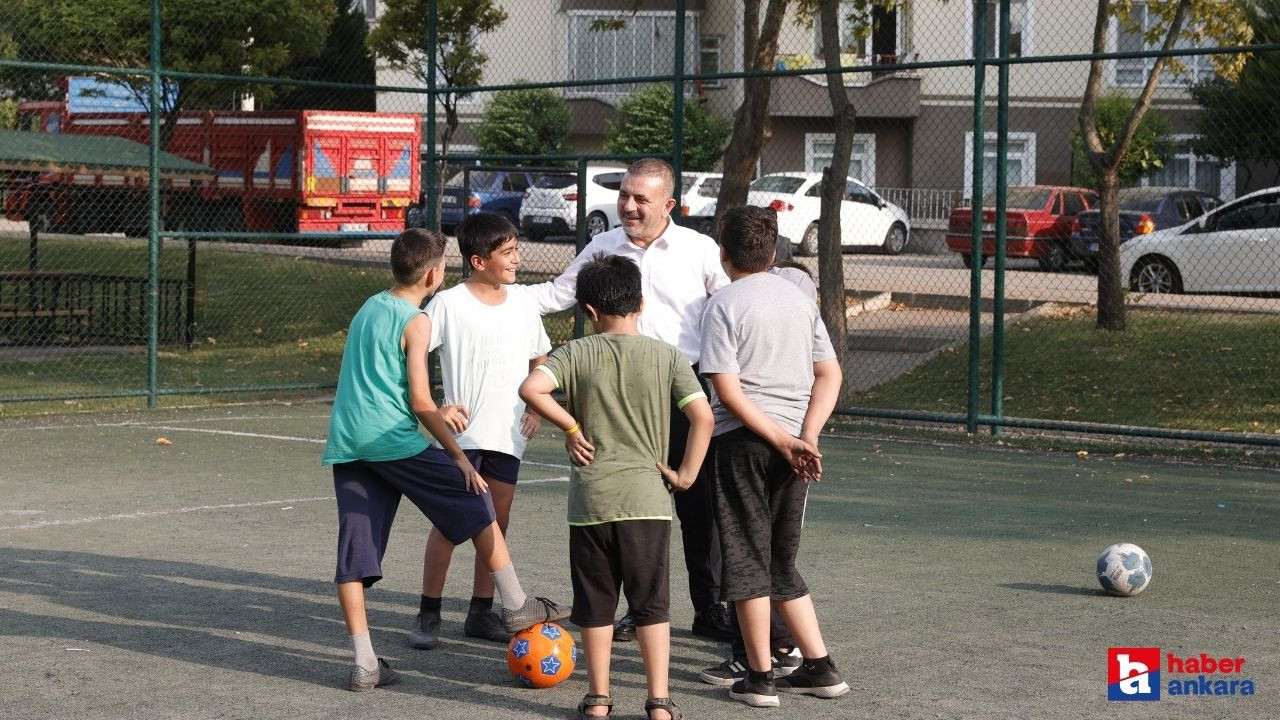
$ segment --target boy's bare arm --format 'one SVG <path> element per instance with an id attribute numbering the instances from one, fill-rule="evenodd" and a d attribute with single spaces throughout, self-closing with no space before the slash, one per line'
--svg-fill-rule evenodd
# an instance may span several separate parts
<path id="1" fill-rule="evenodd" d="M 541 415 L 527 407 L 521 418 L 521 433 L 523 437 L 527 439 L 532 438 L 538 432 L 541 422 Z M 547 354 L 542 354 L 529 360 L 529 371 L 533 372 L 535 368 L 545 362 L 547 358 Z"/>
<path id="2" fill-rule="evenodd" d="M 842 380 L 842 373 L 838 360 L 834 358 L 827 360 L 813 363 L 814 381 L 811 387 L 810 401 L 802 424 L 800 438 L 816 448 L 818 447 L 820 434 L 824 425 L 830 417 L 838 401 Z M 819 454 L 813 461 L 809 475 L 820 478 L 821 474 L 821 462 Z"/>
<path id="3" fill-rule="evenodd" d="M 565 433 L 565 446 L 570 458 L 573 463 L 580 466 L 589 464 L 594 458 L 594 448 L 587 440 L 579 422 L 551 396 L 556 387 L 555 381 L 544 372 L 535 370 L 522 382 L 519 391 L 520 397 L 526 402 L 527 406 L 554 424 Z"/>
<path id="4" fill-rule="evenodd" d="M 487 485 L 468 460 L 454 439 L 446 422 L 431 396 L 427 359 L 427 351 L 430 339 L 430 318 L 424 314 L 417 314 L 406 326 L 403 336 L 411 410 L 463 473 L 468 489 L 478 493 L 487 491 Z"/>
<path id="5" fill-rule="evenodd" d="M 714 424 L 712 412 L 708 400 L 702 396 L 687 403 L 682 410 L 690 422 L 690 427 L 684 453 L 680 465 L 676 470 L 661 463 L 656 464 L 666 482 L 675 490 L 687 490 L 695 481 L 705 459 Z"/>
<path id="6" fill-rule="evenodd" d="M 742 390 L 739 374 L 730 373 L 716 373 L 707 375 L 720 401 L 747 428 L 768 442 L 783 455 L 799 475 L 816 479 L 809 470 L 820 456 L 814 444 L 791 435 L 764 412 Z"/>

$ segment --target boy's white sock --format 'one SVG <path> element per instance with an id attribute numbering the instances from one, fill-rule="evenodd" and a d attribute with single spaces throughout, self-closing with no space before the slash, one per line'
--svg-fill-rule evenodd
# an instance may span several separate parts
<path id="1" fill-rule="evenodd" d="M 354 653 L 356 665 L 366 670 L 371 671 L 378 667 L 377 657 L 373 649 L 369 632 L 368 631 L 350 636 Z"/>
<path id="2" fill-rule="evenodd" d="M 527 597 L 518 580 L 512 563 L 508 563 L 506 566 L 490 574 L 501 597 L 503 608 L 513 611 L 517 610 L 523 606 Z"/>

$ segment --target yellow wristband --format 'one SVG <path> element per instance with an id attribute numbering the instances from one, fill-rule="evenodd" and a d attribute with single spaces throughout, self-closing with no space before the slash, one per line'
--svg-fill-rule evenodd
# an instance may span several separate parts
<path id="1" fill-rule="evenodd" d="M 564 431 L 564 434 L 567 436 L 577 432 L 580 430 L 580 423 L 575 423 L 574 425 Z"/>

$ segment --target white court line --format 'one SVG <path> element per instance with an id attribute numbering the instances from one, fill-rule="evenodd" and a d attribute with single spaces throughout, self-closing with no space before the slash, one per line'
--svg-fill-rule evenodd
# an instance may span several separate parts
<path id="1" fill-rule="evenodd" d="M 335 500 L 333 496 L 299 498 L 243 503 L 235 503 L 215 505 L 193 506 L 168 510 L 147 511 L 95 516 L 64 520 L 40 521 L 21 525 L 7 526 L 0 526 L 0 531 L 37 529 L 48 527 L 80 525 L 97 522 L 146 518 L 213 510 L 248 508 L 296 503 Z"/>
<path id="2" fill-rule="evenodd" d="M 569 482 L 569 476 L 562 476 L 560 477 L 537 479 L 530 479 L 528 480 L 522 479 L 518 481 L 518 485 L 540 484 L 545 483 L 552 483 Z"/>
<path id="3" fill-rule="evenodd" d="M 565 464 L 549 463 L 545 463 L 522 460 L 520 464 L 538 467 L 543 467 L 561 469 L 568 469 L 571 467 Z"/>
<path id="4" fill-rule="evenodd" d="M 292 441 L 319 444 L 323 444 L 327 441 L 324 439 L 308 438 L 236 431 L 159 425 L 131 425 L 128 426 L 152 430 L 162 430 L 178 432 L 187 432 L 248 437 L 264 439 Z"/>

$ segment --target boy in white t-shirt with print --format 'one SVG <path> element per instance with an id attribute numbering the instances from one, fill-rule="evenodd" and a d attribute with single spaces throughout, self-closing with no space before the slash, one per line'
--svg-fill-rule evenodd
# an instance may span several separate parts
<path id="1" fill-rule="evenodd" d="M 471 267 L 468 280 L 436 294 L 426 309 L 432 328 L 430 350 L 439 348 L 444 395 L 441 413 L 457 442 L 489 487 L 500 530 L 505 534 L 525 443 L 539 429 L 540 416 L 527 410 L 517 391 L 530 371 L 544 360 L 551 347 L 536 305 L 526 299 L 524 286 L 514 284 L 519 258 L 517 230 L 507 218 L 493 213 L 478 213 L 465 219 L 457 228 L 457 238 L 464 261 Z M 411 646 L 428 650 L 439 644 L 441 599 L 454 545 L 433 528 L 425 548 L 420 609 L 410 636 Z M 507 643 L 509 636 L 493 606 L 494 583 L 484 568 L 477 564 L 473 581 L 473 593 L 464 626 L 465 635 Z"/>

